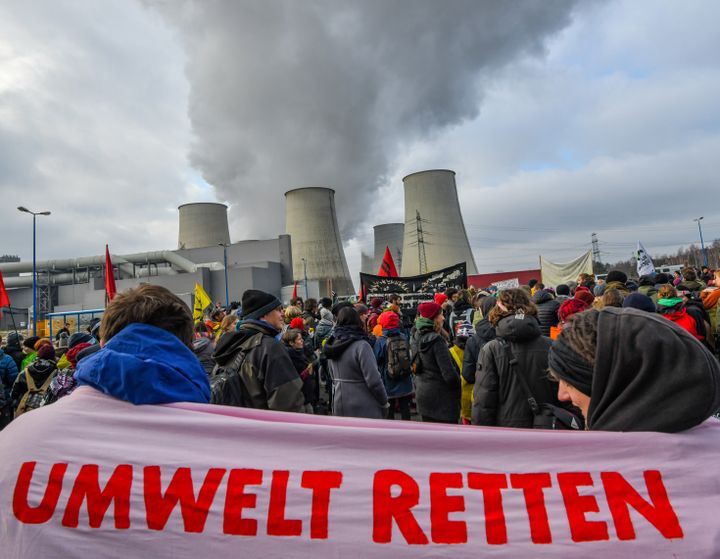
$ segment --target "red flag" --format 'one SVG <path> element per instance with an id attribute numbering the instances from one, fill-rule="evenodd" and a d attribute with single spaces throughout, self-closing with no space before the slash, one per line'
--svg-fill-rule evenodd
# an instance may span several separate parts
<path id="1" fill-rule="evenodd" d="M 292 296 L 293 300 L 294 299 L 298 297 L 297 286 L 297 281 L 295 281 L 294 284 L 294 288 Z"/>
<path id="2" fill-rule="evenodd" d="M 5 307 L 10 307 L 11 305 L 10 301 L 9 296 L 5 287 L 2 272 L 0 272 L 0 309 Z M 2 311 L 0 310 L 0 319 L 2 316 Z"/>
<path id="3" fill-rule="evenodd" d="M 361 289 L 359 295 L 358 294 L 359 300 L 359 302 L 364 303 L 365 303 L 366 293 L 365 286 L 363 285 L 361 285 Z"/>
<path id="4" fill-rule="evenodd" d="M 115 296 L 117 291 L 115 281 L 113 268 L 108 246 L 106 243 L 105 270 L 105 283 L 106 297 L 107 301 L 111 301 Z"/>
<path id="5" fill-rule="evenodd" d="M 398 277 L 398 273 L 395 266 L 389 247 L 386 247 L 385 254 L 381 265 L 377 275 L 383 277 Z"/>

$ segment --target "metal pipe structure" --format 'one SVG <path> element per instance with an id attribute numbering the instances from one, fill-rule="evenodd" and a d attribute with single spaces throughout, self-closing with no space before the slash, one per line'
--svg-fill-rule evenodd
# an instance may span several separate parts
<path id="1" fill-rule="evenodd" d="M 701 220 L 705 218 L 701 216 L 701 217 L 694 219 L 693 221 L 697 222 L 698 226 L 701 244 L 701 249 L 703 254 L 704 266 L 708 267 L 708 258 L 704 243 L 701 225 Z"/>
<path id="2" fill-rule="evenodd" d="M 462 262 L 466 262 L 468 275 L 477 274 L 477 269 L 465 228 L 459 204 L 454 170 L 428 170 L 411 174 L 403 178 L 405 202 L 405 221 L 402 257 L 402 276 L 412 276 L 450 266 Z M 421 270 L 421 260 L 425 261 L 427 270 Z"/>
<path id="3" fill-rule="evenodd" d="M 89 281 L 89 273 L 86 269 L 85 271 L 50 274 L 50 285 L 82 284 Z M 9 277 L 4 279 L 5 286 L 9 288 L 29 287 L 32 283 L 32 276 L 17 276 L 15 277 Z M 135 277 L 141 278 L 142 277 L 174 275 L 178 273 L 170 267 L 157 268 L 154 273 L 150 273 L 150 269 L 146 267 L 138 270 Z"/>
<path id="4" fill-rule="evenodd" d="M 318 280 L 321 296 L 331 296 L 333 291 L 338 295 L 351 295 L 354 291 L 340 236 L 334 202 L 334 189 L 318 187 L 308 187 L 291 190 L 285 193 L 286 201 L 286 231 L 291 237 L 293 268 L 294 279 L 304 276 L 304 266 L 309 280 Z"/>
<path id="5" fill-rule="evenodd" d="M 33 310 L 32 312 L 33 322 L 33 336 L 37 336 L 37 276 L 36 269 L 37 271 L 36 262 L 36 217 L 39 215 L 47 216 L 51 215 L 51 211 L 34 212 L 22 206 L 16 208 L 21 212 L 31 214 L 33 219 L 33 248 L 32 271 Z"/>

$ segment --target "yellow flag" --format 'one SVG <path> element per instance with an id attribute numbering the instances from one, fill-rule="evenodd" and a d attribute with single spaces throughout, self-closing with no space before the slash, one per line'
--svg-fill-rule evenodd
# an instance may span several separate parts
<path id="1" fill-rule="evenodd" d="M 204 290 L 199 283 L 195 283 L 194 305 L 193 318 L 195 322 L 201 321 L 203 317 L 204 311 L 208 306 L 212 305 L 212 301 L 208 294 Z"/>

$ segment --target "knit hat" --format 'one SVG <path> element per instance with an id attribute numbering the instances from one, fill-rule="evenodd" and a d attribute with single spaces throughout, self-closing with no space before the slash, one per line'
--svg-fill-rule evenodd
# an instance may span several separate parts
<path id="1" fill-rule="evenodd" d="M 50 360 L 54 360 L 56 356 L 54 347 L 50 344 L 42 344 L 37 351 L 37 355 L 38 359 Z"/>
<path id="2" fill-rule="evenodd" d="M 89 333 L 83 332 L 74 332 L 70 337 L 68 341 L 68 348 L 71 349 L 80 343 L 85 343 L 89 342 L 92 338 Z"/>
<path id="3" fill-rule="evenodd" d="M 78 359 L 78 354 L 87 348 L 93 346 L 88 342 L 80 342 L 71 349 L 65 353 L 65 358 L 70 362 L 71 366 L 76 367 Z M 205 338 L 205 340 L 210 341 Z"/>
<path id="4" fill-rule="evenodd" d="M 563 330 L 551 346 L 548 356 L 548 365 L 550 370 L 556 375 L 566 382 L 570 384 L 582 393 L 588 396 L 591 396 L 593 369 L 593 365 L 582 356 L 575 352 L 565 340 L 566 330 Z"/>
<path id="5" fill-rule="evenodd" d="M 670 283 L 670 278 L 667 274 L 663 273 L 657 273 L 655 277 L 655 283 L 656 285 L 660 285 Z"/>
<path id="6" fill-rule="evenodd" d="M 35 343 L 40 339 L 38 336 L 31 336 L 29 337 L 24 339 L 23 344 L 23 346 L 28 348 L 34 350 Z"/>
<path id="7" fill-rule="evenodd" d="M 593 304 L 595 298 L 591 292 L 586 288 L 580 285 L 576 290 L 575 295 L 575 299 L 579 299 L 585 302 L 589 307 Z"/>
<path id="8" fill-rule="evenodd" d="M 270 312 L 282 306 L 281 301 L 275 296 L 260 290 L 249 289 L 245 291 L 242 297 L 243 319 L 253 319 L 258 320 Z"/>
<path id="9" fill-rule="evenodd" d="M 35 351 L 37 351 L 42 347 L 46 345 L 50 345 L 52 348 L 52 342 L 47 338 L 39 338 L 35 343 L 33 347 L 34 347 Z"/>
<path id="10" fill-rule="evenodd" d="M 394 329 L 400 327 L 400 323 L 399 316 L 394 312 L 390 311 L 386 311 L 379 316 L 377 321 L 385 331 L 386 330 Z"/>
<path id="11" fill-rule="evenodd" d="M 429 319 L 433 319 L 439 315 L 442 311 L 442 307 L 438 303 L 434 302 L 424 302 L 418 305 L 418 313 L 421 317 Z"/>
<path id="12" fill-rule="evenodd" d="M 558 315 L 561 322 L 565 322 L 570 316 L 584 311 L 591 307 L 582 299 L 578 298 L 573 299 L 568 299 L 561 304 L 558 311 Z"/>
<path id="13" fill-rule="evenodd" d="M 382 305 L 383 303 L 383 299 L 379 297 L 375 297 L 370 300 L 370 304 L 371 308 L 375 309 L 379 309 Z"/>
<path id="14" fill-rule="evenodd" d="M 627 280 L 627 275 L 621 271 L 617 270 L 611 270 L 607 275 L 606 279 L 606 283 L 615 282 L 619 282 L 624 284 Z"/>
<path id="15" fill-rule="evenodd" d="M 8 345 L 18 345 L 23 341 L 23 337 L 19 332 L 15 331 L 8 333 L 6 340 Z"/>
<path id="16" fill-rule="evenodd" d="M 304 330 L 304 322 L 302 318 L 301 317 L 297 317 L 291 320 L 289 327 L 292 329 L 295 329 Z"/>
<path id="17" fill-rule="evenodd" d="M 448 297 L 443 293 L 436 293 L 434 296 L 434 302 L 439 305 L 441 305 L 445 302 L 447 301 Z"/>
<path id="18" fill-rule="evenodd" d="M 622 307 L 629 307 L 652 313 L 656 312 L 655 304 L 651 298 L 639 292 L 635 292 L 630 294 L 623 299 Z"/>

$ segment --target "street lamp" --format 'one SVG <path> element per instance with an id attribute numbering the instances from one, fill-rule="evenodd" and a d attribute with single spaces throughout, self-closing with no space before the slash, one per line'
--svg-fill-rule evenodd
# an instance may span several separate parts
<path id="1" fill-rule="evenodd" d="M 226 304 L 226 308 L 230 306 L 229 299 L 228 277 L 227 264 L 227 248 L 231 245 L 224 243 L 218 243 L 218 246 L 223 246 L 224 264 L 224 272 L 225 286 Z"/>
<path id="2" fill-rule="evenodd" d="M 31 214 L 33 217 L 33 289 L 33 336 L 37 336 L 37 286 L 36 263 L 36 216 L 40 215 L 45 216 L 51 215 L 51 211 L 34 212 L 22 206 L 16 208 L 21 212 Z"/>
<path id="3" fill-rule="evenodd" d="M 701 225 L 700 221 L 704 218 L 702 216 L 698 218 L 692 220 L 697 222 L 698 226 L 701 244 L 701 249 L 703 254 L 704 266 L 708 267 L 708 258 L 704 243 Z"/>

